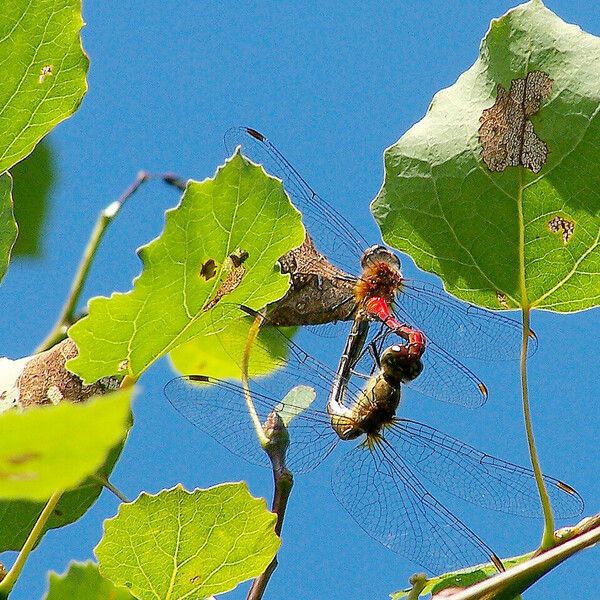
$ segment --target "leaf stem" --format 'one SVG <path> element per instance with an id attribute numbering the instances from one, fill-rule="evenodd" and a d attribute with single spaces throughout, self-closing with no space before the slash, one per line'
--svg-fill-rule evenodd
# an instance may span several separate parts
<path id="1" fill-rule="evenodd" d="M 43 509 L 11 568 L 4 579 L 0 583 L 0 600 L 4 600 L 8 597 L 14 586 L 22 570 L 27 558 L 38 539 L 42 534 L 47 521 L 54 510 L 62 495 L 62 492 L 55 492 L 50 498 Z"/>
<path id="2" fill-rule="evenodd" d="M 35 352 L 41 352 L 52 347 L 66 337 L 68 328 L 76 321 L 75 310 L 100 243 L 109 226 L 118 214 L 128 199 L 146 182 L 153 179 L 161 179 L 167 183 L 178 187 L 183 183 L 178 177 L 170 173 L 158 174 L 152 174 L 143 170 L 138 173 L 133 183 L 124 191 L 120 197 L 102 210 L 91 234 L 70 289 L 69 294 L 53 328 L 46 338 L 37 348 Z"/>
<path id="3" fill-rule="evenodd" d="M 131 502 L 117 487 L 112 484 L 106 476 L 96 473 L 93 477 L 104 487 L 115 495 L 121 502 L 125 503 L 129 503 Z"/>
<path id="4" fill-rule="evenodd" d="M 249 361 L 251 348 L 255 341 L 259 331 L 262 320 L 262 316 L 258 314 L 249 329 L 242 357 L 241 366 L 241 381 L 246 405 L 256 433 L 262 447 L 265 449 L 269 441 L 264 431 L 254 405 L 249 387 Z"/>
<path id="5" fill-rule="evenodd" d="M 523 325 L 520 364 L 523 413 L 530 458 L 541 503 L 544 517 L 544 529 L 540 545 L 540 550 L 547 550 L 555 544 L 554 531 L 554 518 L 550 501 L 543 477 L 535 443 L 528 393 L 527 362 L 528 345 L 531 333 L 530 326 L 530 307 L 523 307 L 522 312 Z"/>

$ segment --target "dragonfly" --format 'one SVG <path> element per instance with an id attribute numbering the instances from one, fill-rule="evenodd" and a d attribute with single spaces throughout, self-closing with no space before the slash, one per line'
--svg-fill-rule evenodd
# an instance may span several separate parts
<path id="1" fill-rule="evenodd" d="M 289 436 L 286 463 L 293 473 L 305 473 L 315 468 L 340 445 L 350 448 L 337 462 L 332 475 L 333 492 L 341 504 L 364 530 L 378 542 L 433 572 L 491 561 L 501 570 L 502 566 L 496 554 L 463 522 L 434 497 L 422 480 L 465 500 L 487 508 L 523 516 L 538 516 L 540 511 L 533 471 L 482 452 L 436 429 L 400 415 L 403 369 L 407 360 L 401 344 L 393 344 L 383 350 L 372 376 L 351 375 L 342 396 L 332 398 L 331 389 L 336 372 L 309 355 L 276 327 L 270 324 L 264 330 L 268 338 L 257 337 L 248 354 L 247 372 L 263 374 L 249 377 L 248 388 L 259 420 L 267 425 L 275 412 L 286 423 Z M 270 467 L 269 459 L 259 444 L 246 407 L 244 386 L 234 380 L 220 380 L 207 375 L 188 375 L 172 379 L 165 387 L 164 392 L 171 405 L 191 423 L 235 454 L 254 464 Z M 557 517 L 573 516 L 583 510 L 582 499 L 573 488 L 555 478 L 543 476 Z M 214 335 L 226 349 L 244 347 L 251 322 L 261 315 L 240 306 L 240 315 L 233 328 L 225 328 Z M 315 395 L 309 408 L 295 400 L 296 383 L 308 387 Z M 286 349 L 274 354 L 273 347 Z M 221 307 L 231 314 L 232 307 Z"/>
<path id="2" fill-rule="evenodd" d="M 329 204 L 317 194 L 277 148 L 262 134 L 253 128 L 239 127 L 227 131 L 224 142 L 229 152 L 240 145 L 243 154 L 255 162 L 262 164 L 268 173 L 281 179 L 294 204 L 302 212 L 307 234 L 304 244 L 281 259 L 282 271 L 291 273 L 291 286 L 287 295 L 270 307 L 270 320 L 277 325 L 308 325 L 338 321 L 353 321 L 338 368 L 338 381 L 343 386 L 369 335 L 369 325 L 376 320 L 406 340 L 403 351 L 416 362 L 422 358 L 426 376 L 415 380 L 414 387 L 425 395 L 469 407 L 478 407 L 486 401 L 488 393 L 485 383 L 456 357 L 497 360 L 519 358 L 522 331 L 520 323 L 502 314 L 459 301 L 435 285 L 403 277 L 399 257 L 382 245 L 369 246 L 361 234 Z M 535 352 L 536 340 L 532 334 L 528 351 Z M 360 274 L 351 274 L 360 268 Z"/>

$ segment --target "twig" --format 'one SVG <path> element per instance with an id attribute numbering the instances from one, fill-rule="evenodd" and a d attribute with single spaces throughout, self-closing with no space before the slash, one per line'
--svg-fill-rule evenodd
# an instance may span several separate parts
<path id="1" fill-rule="evenodd" d="M 55 492 L 50 498 L 43 509 L 11 568 L 4 579 L 0 583 L 0 600 L 6 600 L 15 584 L 18 577 L 22 570 L 26 560 L 38 539 L 42 534 L 48 519 L 54 510 L 62 495 L 62 492 Z"/>
<path id="2" fill-rule="evenodd" d="M 145 182 L 156 179 L 161 179 L 167 183 L 180 189 L 185 189 L 185 182 L 172 173 L 154 174 L 141 170 L 134 181 L 117 200 L 111 203 L 102 210 L 91 234 L 74 279 L 67 299 L 53 328 L 44 341 L 37 347 L 36 352 L 47 350 L 66 337 L 67 330 L 76 320 L 75 311 L 90 269 L 92 262 L 96 255 L 100 243 L 107 229 L 127 201 Z"/>
<path id="3" fill-rule="evenodd" d="M 524 591 L 544 575 L 574 554 L 599 542 L 600 542 L 600 524 L 573 538 L 523 563 L 494 576 L 453 595 L 451 600 L 478 600 L 484 598 L 494 598 L 500 600 L 507 600 L 513 598 Z"/>
<path id="4" fill-rule="evenodd" d="M 280 538 L 288 499 L 293 486 L 293 475 L 284 465 L 284 459 L 285 449 L 282 457 L 281 452 L 271 452 L 267 449 L 273 469 L 274 485 L 274 493 L 272 505 L 272 511 L 276 514 L 277 518 L 275 526 L 275 532 Z M 275 556 L 264 572 L 258 577 L 253 582 L 247 596 L 247 600 L 261 600 L 271 577 L 278 565 L 277 555 Z"/>
<path id="5" fill-rule="evenodd" d="M 115 495 L 121 502 L 125 503 L 129 503 L 130 501 L 117 487 L 112 484 L 106 476 L 96 473 L 93 477 L 104 487 Z"/>

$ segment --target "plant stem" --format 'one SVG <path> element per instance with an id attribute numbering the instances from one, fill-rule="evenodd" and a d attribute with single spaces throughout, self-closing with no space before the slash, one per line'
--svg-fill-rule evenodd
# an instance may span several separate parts
<path id="1" fill-rule="evenodd" d="M 174 185 L 180 189 L 182 182 L 178 177 L 170 173 L 158 174 L 152 174 L 141 170 L 134 181 L 117 200 L 111 203 L 102 210 L 91 234 L 70 289 L 69 295 L 53 328 L 44 341 L 37 347 L 36 352 L 47 350 L 65 338 L 69 327 L 76 321 L 75 310 L 100 243 L 108 227 L 118 214 L 128 199 L 146 182 L 153 179 L 161 179 L 170 185 Z"/>
<path id="2" fill-rule="evenodd" d="M 275 528 L 275 532 L 280 538 L 284 519 L 287 502 L 293 486 L 293 477 L 290 471 L 285 468 L 277 459 L 271 458 L 273 467 L 274 485 L 274 493 L 272 505 L 272 510 L 277 516 Z M 254 580 L 247 596 L 247 600 L 260 600 L 263 596 L 269 581 L 278 564 L 277 556 L 275 556 L 264 572 Z"/>
<path id="3" fill-rule="evenodd" d="M 116 487 L 112 484 L 106 476 L 96 473 L 93 477 L 104 487 L 115 495 L 121 502 L 126 503 L 132 502 Z"/>
<path id="4" fill-rule="evenodd" d="M 599 542 L 600 542 L 600 527 L 598 525 L 588 531 L 518 565 L 509 569 L 505 572 L 495 575 L 464 590 L 453 595 L 451 600 L 479 600 L 483 598 L 493 598 L 497 600 L 509 600 L 526 590 L 544 575 L 574 554 Z"/>
<path id="5" fill-rule="evenodd" d="M 62 495 L 62 492 L 55 492 L 50 498 L 43 509 L 11 568 L 4 579 L 0 583 L 0 600 L 5 600 L 9 595 L 15 584 L 17 579 L 21 572 L 28 556 L 33 548 L 37 540 L 42 534 L 47 521 L 54 510 Z"/>
<path id="6" fill-rule="evenodd" d="M 527 440 L 531 462 L 544 516 L 544 529 L 540 545 L 540 550 L 546 550 L 554 545 L 555 541 L 554 536 L 554 518 L 550 501 L 545 485 L 535 444 L 528 394 L 527 365 L 527 360 L 528 344 L 531 333 L 530 326 L 530 308 L 525 306 L 522 310 L 523 320 L 523 328 L 520 365 L 521 377 L 523 411 Z"/>

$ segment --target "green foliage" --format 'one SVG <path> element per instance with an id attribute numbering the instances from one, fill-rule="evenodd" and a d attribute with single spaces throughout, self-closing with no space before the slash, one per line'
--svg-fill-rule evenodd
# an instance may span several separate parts
<path id="1" fill-rule="evenodd" d="M 484 564 L 443 574 L 429 579 L 419 595 L 419 597 L 424 597 L 430 594 L 440 593 L 443 589 L 456 587 L 458 588 L 470 586 L 491 576 L 497 573 L 496 568 L 491 564 Z M 531 554 L 521 556 L 503 560 L 504 565 L 507 569 L 523 562 L 530 558 Z M 408 588 L 391 594 L 392 600 L 400 600 L 409 596 L 412 588 Z"/>
<path id="2" fill-rule="evenodd" d="M 154 495 L 142 493 L 134 503 L 121 505 L 117 516 L 105 522 L 105 533 L 95 551 L 102 574 L 118 585 L 127 587 L 139 600 L 154 599 L 173 600 L 180 598 L 199 599 L 231 590 L 240 582 L 260 574 L 275 556 L 281 542 L 274 533 L 275 515 L 267 510 L 264 500 L 252 498 L 245 483 L 231 483 L 189 493 L 180 486 Z"/>
<path id="3" fill-rule="evenodd" d="M 23 0 L 3 0 L 0 16 L 0 63 L 3 67 L 0 93 L 0 173 L 4 172 L 29 154 L 42 137 L 77 109 L 87 88 L 86 77 L 88 60 L 81 46 L 80 31 L 83 25 L 81 14 L 81 0 L 38 0 L 34 2 Z"/>
<path id="4" fill-rule="evenodd" d="M 0 282 L 4 276 L 8 267 L 11 251 L 17 235 L 17 228 L 13 214 L 13 208 L 11 194 L 12 180 L 9 174 L 0 175 Z"/>
<path id="5" fill-rule="evenodd" d="M 136 600 L 127 589 L 115 587 L 111 582 L 100 575 L 97 565 L 89 561 L 85 563 L 71 563 L 67 572 L 62 576 L 52 572 L 49 578 L 49 591 L 43 600 Z"/>
<path id="6" fill-rule="evenodd" d="M 249 330 L 253 322 L 252 317 L 243 317 L 227 322 L 224 316 L 231 311 L 225 304 L 213 310 L 211 316 L 214 320 L 215 326 L 208 326 L 208 333 L 201 335 L 171 351 L 169 356 L 175 369 L 183 374 L 201 374 L 222 379 L 240 379 L 240 367 Z M 258 335 L 253 345 L 248 371 L 250 376 L 260 376 L 271 372 L 286 359 L 288 352 L 287 336 L 291 338 L 297 329 L 293 327 L 279 329 L 285 336 L 280 335 L 274 328 L 264 327 L 259 330 Z M 216 325 L 223 321 L 222 328 Z"/>
<path id="7" fill-rule="evenodd" d="M 39 502 L 23 500 L 0 500 L 0 552 L 11 550 L 19 550 L 23 545 L 37 519 L 45 506 L 45 502 Z M 95 476 L 91 475 L 78 485 L 63 494 L 45 526 L 45 530 L 62 527 L 74 522 L 83 516 L 95 502 L 104 488 Z M 110 451 L 105 463 L 98 472 L 103 476 L 108 477 L 121 453 L 124 443 L 120 443 Z M 43 537 L 39 536 L 36 544 L 40 542 Z"/>
<path id="8" fill-rule="evenodd" d="M 309 386 L 303 385 L 297 385 L 291 389 L 285 396 L 280 403 L 275 406 L 274 411 L 280 415 L 285 426 L 288 427 L 294 418 L 309 408 L 316 398 L 316 393 L 314 389 Z"/>
<path id="9" fill-rule="evenodd" d="M 131 376 L 137 376 L 163 354 L 203 333 L 211 323 L 208 311 L 202 308 L 218 298 L 236 273 L 242 273 L 241 279 L 226 296 L 226 302 L 236 302 L 259 308 L 281 297 L 288 289 L 288 277 L 279 273 L 275 263 L 281 256 L 301 243 L 304 235 L 300 215 L 290 203 L 279 181 L 267 176 L 263 170 L 236 153 L 210 180 L 189 183 L 178 207 L 167 212 L 165 228 L 161 236 L 138 251 L 144 266 L 142 274 L 135 280 L 133 290 L 125 294 L 114 294 L 109 298 L 93 298 L 89 304 L 89 316 L 76 323 L 68 332 L 79 348 L 79 356 L 68 363 L 68 367 L 88 383 L 126 369 Z M 229 256 L 242 251 L 249 254 L 236 272 Z"/>
<path id="10" fill-rule="evenodd" d="M 55 182 L 55 175 L 52 147 L 44 139 L 29 156 L 11 169 L 13 180 L 14 215 L 18 225 L 18 236 L 12 255 L 36 257 L 40 256 L 43 249 L 41 245 L 42 230 L 49 194 Z"/>
<path id="11" fill-rule="evenodd" d="M 493 308 L 525 306 L 569 312 L 596 306 L 600 299 L 600 144 L 600 117 L 597 108 L 600 97 L 600 40 L 559 19 L 538 0 L 533 1 L 513 9 L 492 24 L 481 46 L 480 58 L 449 88 L 437 93 L 425 117 L 385 152 L 385 182 L 371 208 L 387 243 L 409 253 L 420 267 L 441 275 L 449 291 L 469 301 Z M 527 130 L 513 114 L 508 121 L 492 120 L 488 111 L 506 91 L 534 72 L 542 72 L 552 80 L 550 90 L 541 94 L 539 111 L 532 101 L 527 118 L 533 126 L 533 136 L 524 146 L 540 159 L 538 166 L 502 166 L 504 147 L 495 148 L 479 140 L 485 123 L 491 137 L 515 126 Z M 523 102 L 515 102 L 509 109 L 522 109 Z M 516 163 L 528 164 L 524 153 Z M 534 86 L 528 82 L 527 94 L 533 94 Z M 543 144 L 548 148 L 544 158 Z"/>
<path id="12" fill-rule="evenodd" d="M 73 488 L 104 463 L 110 450 L 125 437 L 129 424 L 131 390 L 127 390 L 96 398 L 81 404 L 61 403 L 55 406 L 45 406 L 31 409 L 23 413 L 9 412 L 0 416 L 0 429 L 3 433 L 0 439 L 0 498 L 7 499 L 19 498 L 40 501 L 47 499 L 54 492 Z"/>

